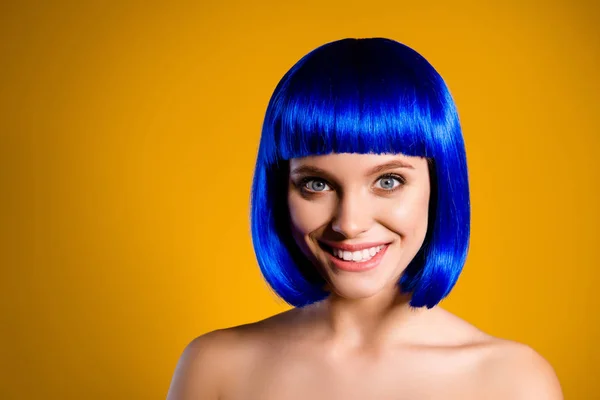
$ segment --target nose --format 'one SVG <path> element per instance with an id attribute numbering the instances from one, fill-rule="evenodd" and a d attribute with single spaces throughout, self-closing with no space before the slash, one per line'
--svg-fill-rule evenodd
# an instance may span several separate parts
<path id="1" fill-rule="evenodd" d="M 347 238 L 353 238 L 368 230 L 372 222 L 372 208 L 358 196 L 343 196 L 339 201 L 336 209 L 336 213 L 332 222 L 332 229 Z"/>

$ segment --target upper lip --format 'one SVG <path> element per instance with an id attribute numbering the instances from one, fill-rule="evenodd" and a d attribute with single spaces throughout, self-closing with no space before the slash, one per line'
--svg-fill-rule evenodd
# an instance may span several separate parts
<path id="1" fill-rule="evenodd" d="M 332 242 L 324 240 L 319 240 L 324 244 L 330 247 L 336 248 L 341 250 L 350 251 L 357 251 L 379 246 L 382 245 L 386 245 L 390 242 L 369 242 L 352 244 L 337 242 Z"/>

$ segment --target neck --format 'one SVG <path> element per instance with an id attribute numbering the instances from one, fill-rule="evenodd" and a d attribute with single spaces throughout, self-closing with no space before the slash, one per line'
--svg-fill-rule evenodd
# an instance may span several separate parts
<path id="1" fill-rule="evenodd" d="M 322 324 L 325 334 L 325 340 L 336 348 L 349 350 L 383 345 L 392 338 L 407 337 L 410 333 L 410 329 L 417 318 L 425 312 L 426 308 L 415 309 L 409 305 L 410 295 L 400 293 L 398 289 L 383 291 L 369 298 L 351 299 L 345 298 L 333 293 L 326 299 L 310 307 Z"/>

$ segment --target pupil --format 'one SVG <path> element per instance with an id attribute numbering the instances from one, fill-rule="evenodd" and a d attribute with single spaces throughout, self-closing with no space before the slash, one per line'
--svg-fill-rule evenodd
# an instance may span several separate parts
<path id="1" fill-rule="evenodd" d="M 383 187 L 386 188 L 391 188 L 393 185 L 393 183 L 391 179 L 387 178 L 385 179 L 383 179 L 382 184 Z"/>
<path id="2" fill-rule="evenodd" d="M 318 181 L 314 181 L 312 187 L 313 185 L 313 190 L 320 191 L 323 187 L 324 186 L 322 182 Z"/>

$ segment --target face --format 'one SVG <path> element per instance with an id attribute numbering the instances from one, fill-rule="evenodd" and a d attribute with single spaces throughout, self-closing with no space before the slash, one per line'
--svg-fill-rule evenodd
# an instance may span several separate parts
<path id="1" fill-rule="evenodd" d="M 303 253 L 313 262 L 327 282 L 330 290 L 345 298 L 363 298 L 373 296 L 383 291 L 398 291 L 397 283 L 403 271 L 417 253 L 423 243 L 427 230 L 430 189 L 429 173 L 426 159 L 421 157 L 410 157 L 399 154 L 389 155 L 342 153 L 291 159 L 288 192 L 288 201 L 293 237 Z"/>

